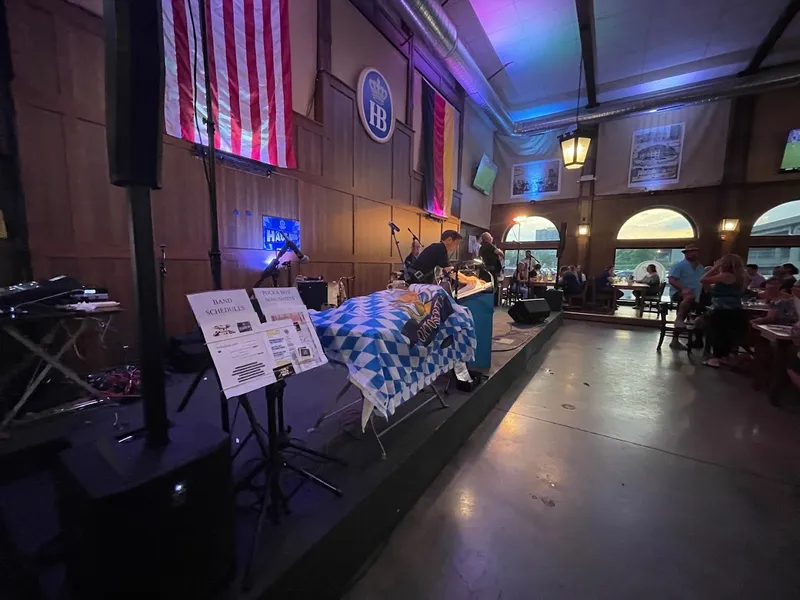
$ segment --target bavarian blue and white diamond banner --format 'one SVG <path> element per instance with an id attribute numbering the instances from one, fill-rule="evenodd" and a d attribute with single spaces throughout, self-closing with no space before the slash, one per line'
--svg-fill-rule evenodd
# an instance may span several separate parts
<path id="1" fill-rule="evenodd" d="M 453 369 L 457 363 L 473 361 L 477 345 L 473 317 L 468 309 L 457 304 L 441 287 L 433 285 L 412 285 L 409 290 L 383 290 L 367 296 L 348 299 L 338 308 L 310 314 L 321 344 L 329 360 L 348 367 L 350 381 L 359 388 L 378 413 L 387 418 L 404 402 L 408 400 L 441 375 Z"/>

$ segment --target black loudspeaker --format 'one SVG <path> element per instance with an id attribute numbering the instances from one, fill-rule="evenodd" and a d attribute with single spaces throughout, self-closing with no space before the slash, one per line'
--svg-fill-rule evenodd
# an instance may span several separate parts
<path id="1" fill-rule="evenodd" d="M 164 127 L 164 54 L 161 0 L 104 0 L 104 15 L 106 34 L 106 124 L 109 170 L 111 183 L 118 186 L 143 186 L 154 189 L 160 188 L 162 145 L 162 134 Z"/>
<path id="2" fill-rule="evenodd" d="M 199 423 L 170 428 L 170 443 L 163 448 L 153 449 L 145 447 L 145 437 L 108 438 L 66 450 L 60 454 L 57 469 L 59 514 L 67 552 L 67 578 L 73 598 L 84 600 L 189 598 L 199 600 L 213 597 L 228 585 L 235 571 L 235 550 L 234 493 L 231 475 L 230 439 L 214 426 Z"/>
<path id="3" fill-rule="evenodd" d="M 535 324 L 544 322 L 550 314 L 550 309 L 546 300 L 542 298 L 518 301 L 508 310 L 508 313 L 516 323 Z"/>
<path id="4" fill-rule="evenodd" d="M 563 304 L 563 292 L 558 289 L 547 289 L 542 295 L 546 301 L 549 307 L 552 312 L 558 312 L 562 310 Z"/>
<path id="5" fill-rule="evenodd" d="M 324 281 L 313 281 L 298 282 L 297 287 L 301 298 L 305 306 L 309 309 L 322 310 L 322 306 L 328 302 L 327 296 L 328 290 L 328 284 Z"/>

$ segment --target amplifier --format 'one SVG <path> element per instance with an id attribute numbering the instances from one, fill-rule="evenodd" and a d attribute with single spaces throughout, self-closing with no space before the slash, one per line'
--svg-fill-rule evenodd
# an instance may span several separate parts
<path id="1" fill-rule="evenodd" d="M 61 453 L 56 469 L 59 513 L 68 553 L 67 576 L 72 596 L 82 600 L 188 598 L 200 600 L 213 597 L 226 587 L 234 572 L 234 507 L 229 438 L 220 429 L 202 423 L 172 427 L 169 432 L 171 442 L 163 448 L 147 448 L 145 437 L 104 438 L 90 444 L 76 446 Z"/>
<path id="2" fill-rule="evenodd" d="M 322 310 L 324 304 L 328 303 L 328 283 L 321 280 L 308 280 L 297 282 L 297 287 L 301 298 L 306 307 L 317 311 Z"/>

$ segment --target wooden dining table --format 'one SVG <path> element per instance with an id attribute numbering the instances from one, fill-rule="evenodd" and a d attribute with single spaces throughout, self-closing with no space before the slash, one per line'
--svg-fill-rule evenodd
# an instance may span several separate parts
<path id="1" fill-rule="evenodd" d="M 528 283 L 528 287 L 529 297 L 534 297 L 534 291 L 537 287 L 541 290 L 545 290 L 549 287 L 555 287 L 556 283 L 555 281 L 550 281 L 535 279 L 529 279 Z"/>
<path id="2" fill-rule="evenodd" d="M 770 347 L 769 367 L 770 375 L 768 394 L 771 404 L 778 404 L 781 392 L 788 378 L 786 374 L 789 353 L 794 351 L 796 341 L 793 335 L 791 326 L 764 324 L 752 324 L 753 328 L 759 332 L 762 338 L 768 342 Z"/>
<path id="3" fill-rule="evenodd" d="M 627 282 L 621 283 L 613 283 L 612 286 L 616 289 L 638 291 L 643 292 L 636 299 L 636 309 L 642 309 L 644 304 L 643 303 L 644 293 L 651 288 L 648 284 L 635 282 L 631 283 Z M 617 306 L 616 295 L 615 294 L 614 303 L 614 310 Z"/>

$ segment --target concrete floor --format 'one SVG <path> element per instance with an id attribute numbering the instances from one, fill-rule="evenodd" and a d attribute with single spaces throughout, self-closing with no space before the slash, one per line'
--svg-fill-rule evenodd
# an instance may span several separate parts
<path id="1" fill-rule="evenodd" d="M 693 365 L 685 354 L 656 353 L 657 331 L 619 329 L 606 325 L 567 321 L 528 370 L 536 376 L 520 378 L 395 531 L 375 561 L 346 597 L 350 600 L 541 599 L 800 598 L 800 416 L 775 409 L 740 376 Z"/>

